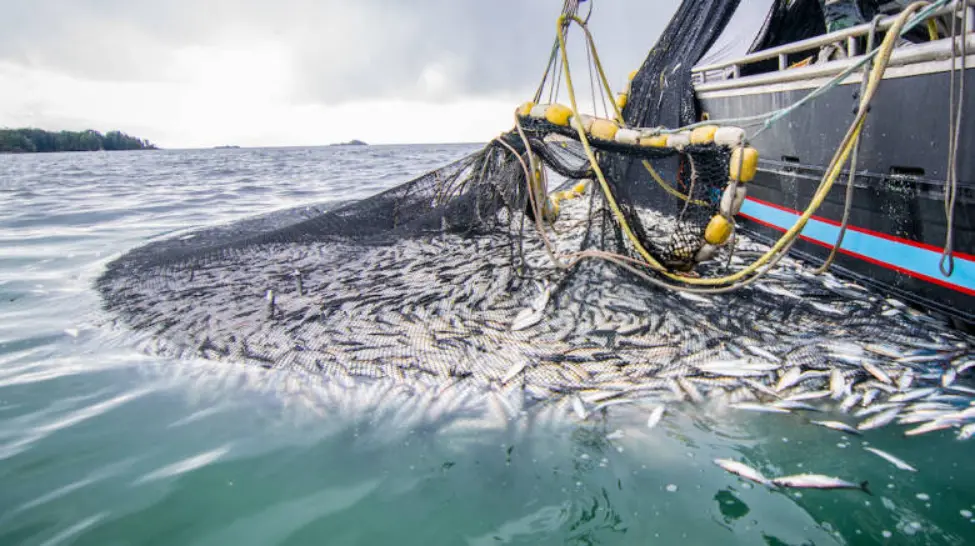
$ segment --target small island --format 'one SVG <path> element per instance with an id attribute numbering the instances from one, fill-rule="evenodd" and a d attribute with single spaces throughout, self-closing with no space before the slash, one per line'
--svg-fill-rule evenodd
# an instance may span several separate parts
<path id="1" fill-rule="evenodd" d="M 354 139 L 347 142 L 331 144 L 330 146 L 367 146 L 368 144 L 363 141 Z"/>
<path id="2" fill-rule="evenodd" d="M 38 153 L 92 151 L 155 150 L 156 146 L 147 140 L 134 137 L 118 131 L 111 131 L 105 134 L 92 130 L 77 132 L 66 131 L 54 132 L 31 128 L 20 129 L 0 129 L 0 153 Z"/>

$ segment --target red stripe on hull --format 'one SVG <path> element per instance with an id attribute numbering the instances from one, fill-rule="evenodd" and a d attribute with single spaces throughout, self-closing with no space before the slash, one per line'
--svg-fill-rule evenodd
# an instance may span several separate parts
<path id="1" fill-rule="evenodd" d="M 941 280 L 874 259 L 855 252 L 840 248 L 839 252 L 875 265 L 927 282 L 963 293 L 975 297 L 975 291 L 961 286 L 951 284 Z M 787 229 L 758 219 L 744 213 L 740 213 L 741 216 L 761 225 L 783 232 L 787 232 Z M 834 245 L 801 235 L 800 239 L 831 249 Z M 773 205 L 753 198 L 756 202 L 774 207 L 784 211 L 795 212 L 785 208 Z M 900 243 L 904 241 L 905 245 L 908 241 L 887 235 L 886 239 Z M 862 233 L 879 236 L 868 230 L 856 229 Z M 817 220 L 836 225 L 840 225 L 817 217 L 812 217 Z M 918 246 L 927 249 L 927 247 L 914 242 L 913 246 Z M 940 253 L 941 249 L 935 250 Z"/>

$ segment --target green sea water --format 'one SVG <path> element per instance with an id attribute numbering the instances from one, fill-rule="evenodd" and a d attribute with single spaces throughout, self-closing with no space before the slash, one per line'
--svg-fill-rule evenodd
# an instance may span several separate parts
<path id="1" fill-rule="evenodd" d="M 240 544 L 417 545 L 442 544 L 966 544 L 975 542 L 975 478 L 972 471 L 973 444 L 956 441 L 950 432 L 905 439 L 900 428 L 890 427 L 855 437 L 811 425 L 801 415 L 725 414 L 689 407 L 676 408 L 652 431 L 644 416 L 615 412 L 583 422 L 550 420 L 531 411 L 487 421 L 435 414 L 418 421 L 395 419 L 390 412 L 359 411 L 353 402 L 372 395 L 368 385 L 349 389 L 345 407 L 322 395 L 321 384 L 285 373 L 199 360 L 173 360 L 144 353 L 145 344 L 100 310 L 101 303 L 91 284 L 109 258 L 154 237 L 307 202 L 362 197 L 467 153 L 471 146 L 183 151 L 0 157 L 0 545 Z M 859 491 L 778 491 L 743 481 L 712 464 L 718 457 L 744 461 L 770 476 L 813 471 L 869 484 L 872 495 Z M 904 472 L 863 449 L 866 445 L 886 450 L 913 464 L 919 472 Z"/>

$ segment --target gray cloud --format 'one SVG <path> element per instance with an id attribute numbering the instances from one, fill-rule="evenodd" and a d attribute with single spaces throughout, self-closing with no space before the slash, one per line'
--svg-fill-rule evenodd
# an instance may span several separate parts
<path id="1" fill-rule="evenodd" d="M 554 20 L 561 7 L 561 0 L 414 0 L 410 2 L 383 0 L 151 0 L 35 0 L 22 2 L 7 0 L 0 23 L 0 59 L 50 69 L 84 79 L 123 81 L 153 81 L 167 78 L 162 68 L 175 48 L 216 44 L 225 33 L 248 36 L 257 41 L 282 43 L 293 53 L 297 78 L 293 100 L 302 103 L 337 104 L 359 99 L 400 98 L 448 101 L 473 97 L 527 97 L 537 84 L 555 33 Z M 619 87 L 622 76 L 639 65 L 676 8 L 678 0 L 639 1 L 597 0 L 591 25 L 607 69 Z M 579 78 L 585 83 L 584 55 L 574 61 Z"/>

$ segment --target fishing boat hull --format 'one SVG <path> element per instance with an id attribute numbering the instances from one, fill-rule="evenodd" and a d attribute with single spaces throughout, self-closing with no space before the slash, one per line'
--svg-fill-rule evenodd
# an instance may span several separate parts
<path id="1" fill-rule="evenodd" d="M 951 225 L 954 241 L 951 258 L 944 256 L 949 226 L 945 202 L 949 147 L 951 61 L 930 52 L 908 51 L 922 61 L 912 62 L 907 57 L 888 69 L 870 108 L 859 151 L 849 215 L 849 226 L 833 265 L 835 271 L 874 286 L 892 295 L 943 313 L 966 323 L 975 323 L 975 162 L 970 151 L 975 147 L 975 124 L 964 120 L 975 114 L 970 109 L 960 124 L 957 195 Z M 856 74 L 769 126 L 752 140 L 762 159 L 741 214 L 743 229 L 761 238 L 776 239 L 793 225 L 809 204 L 838 145 L 849 128 L 858 105 L 861 76 Z M 845 66 L 845 61 L 795 70 L 698 84 L 695 90 L 702 109 L 713 119 L 743 118 L 793 105 Z M 793 251 L 816 263 L 823 263 L 838 240 L 846 201 L 848 171 L 844 171 L 805 228 Z M 975 68 L 964 71 L 965 89 L 975 89 Z M 970 56 L 965 64 L 975 67 L 975 56 Z"/>

